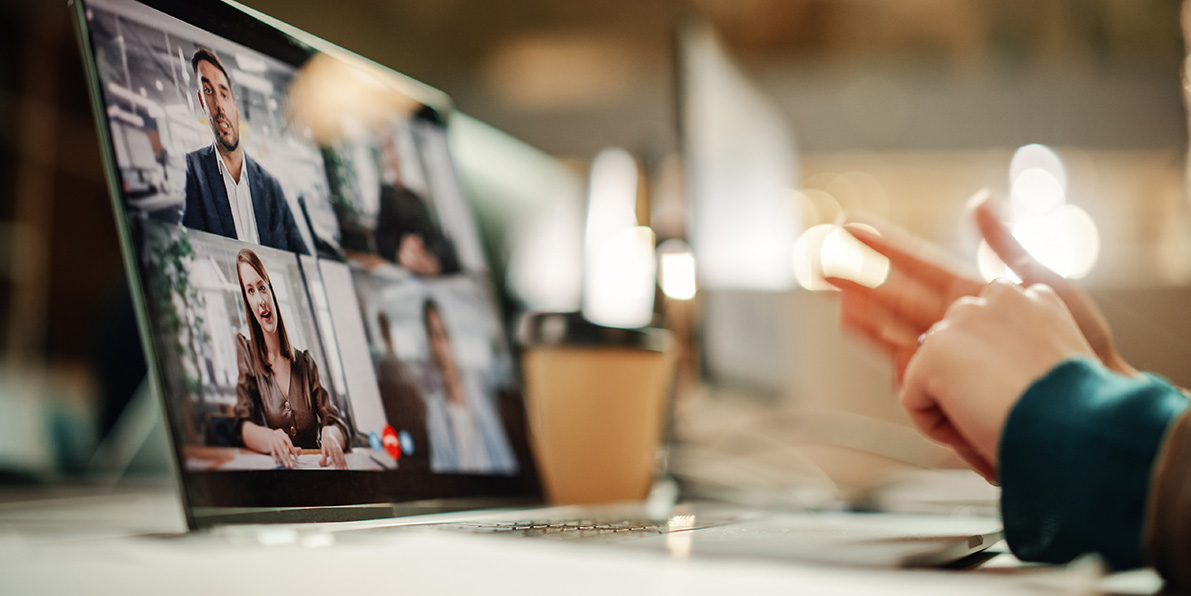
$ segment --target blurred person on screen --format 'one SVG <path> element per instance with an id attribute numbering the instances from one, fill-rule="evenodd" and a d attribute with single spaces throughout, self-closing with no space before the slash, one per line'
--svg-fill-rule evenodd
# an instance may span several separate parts
<path id="1" fill-rule="evenodd" d="M 434 217 L 424 198 L 408 187 L 403 176 L 401 159 L 394 142 L 391 138 L 383 150 L 383 158 L 389 179 L 382 183 L 379 196 L 379 209 L 375 234 L 378 256 L 393 262 L 419 276 L 434 276 L 459 272 L 460 268 L 458 256 L 453 242 L 447 237 Z"/>
<path id="2" fill-rule="evenodd" d="M 516 468 L 516 460 L 500 422 L 500 417 L 492 400 L 484 394 L 479 381 L 459 367 L 452 339 L 439 304 L 429 299 L 423 303 L 422 316 L 433 366 L 425 393 L 431 448 L 431 466 L 435 471 L 510 472 Z"/>

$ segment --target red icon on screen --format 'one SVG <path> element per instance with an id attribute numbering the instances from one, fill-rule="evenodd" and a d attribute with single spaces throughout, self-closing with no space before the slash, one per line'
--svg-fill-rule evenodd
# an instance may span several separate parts
<path id="1" fill-rule="evenodd" d="M 401 456 L 402 452 L 400 440 L 395 430 L 389 424 L 383 430 L 382 439 L 382 443 L 385 450 L 394 460 L 398 460 Z"/>

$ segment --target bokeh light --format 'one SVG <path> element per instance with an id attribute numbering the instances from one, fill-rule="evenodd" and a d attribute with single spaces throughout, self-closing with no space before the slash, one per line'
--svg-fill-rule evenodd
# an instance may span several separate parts
<path id="1" fill-rule="evenodd" d="M 871 173 L 860 171 L 852 171 L 836 176 L 829 181 L 823 189 L 836 199 L 845 209 L 872 213 L 888 218 L 891 210 L 887 192 L 882 184 Z"/>
<path id="2" fill-rule="evenodd" d="M 1066 168 L 1057 154 L 1049 147 L 1039 144 L 1030 144 L 1019 148 L 1011 159 L 1009 177 L 1011 185 L 1026 171 L 1032 169 L 1040 169 L 1050 174 L 1059 184 L 1064 194 L 1067 188 L 1067 179 Z"/>
<path id="3" fill-rule="evenodd" d="M 799 235 L 794 247 L 794 271 L 796 280 L 805 289 L 815 291 L 830 290 L 834 289 L 824 278 L 820 255 L 823 244 L 828 235 L 837 228 L 832 224 L 820 224 L 807 229 Z"/>
<path id="4" fill-rule="evenodd" d="M 589 320 L 598 324 L 611 327 L 634 328 L 646 326 L 651 322 L 653 305 L 657 263 L 654 250 L 654 233 L 649 227 L 641 226 L 627 229 L 605 240 L 588 262 L 588 275 L 589 285 L 585 287 L 583 314 Z"/>
<path id="5" fill-rule="evenodd" d="M 842 207 L 835 197 L 826 191 L 805 187 L 802 191 L 793 191 L 800 211 L 804 218 L 803 222 L 808 228 L 820 224 L 836 222 L 842 212 Z"/>
<path id="6" fill-rule="evenodd" d="M 635 209 L 638 191 L 638 166 L 632 155 L 620 148 L 612 148 L 603 151 L 592 161 L 587 220 L 585 235 L 585 260 L 583 306 L 583 315 L 593 322 L 607 326 L 632 328 L 647 325 L 651 320 L 657 269 L 657 262 L 654 250 L 654 234 L 651 228 L 637 225 Z"/>
<path id="7" fill-rule="evenodd" d="M 877 287 L 887 279 L 890 268 L 889 260 L 858 240 L 841 227 L 835 227 L 824 239 L 820 257 L 822 273 L 826 277 L 837 277 L 847 279 L 868 287 Z M 863 227 L 877 235 L 877 230 L 869 226 Z"/>
<path id="8" fill-rule="evenodd" d="M 638 192 L 638 166 L 632 155 L 620 148 L 611 148 L 603 151 L 594 158 L 591 169 L 585 244 L 588 255 L 599 248 L 607 239 L 637 225 L 635 212 Z"/>
<path id="9" fill-rule="evenodd" d="M 1073 249 L 1071 255 L 1069 278 L 1081 278 L 1087 276 L 1093 269 L 1098 261 L 1101 245 L 1098 229 L 1094 221 L 1086 211 L 1078 206 L 1069 204 L 1062 207 L 1061 219 Z"/>
<path id="10" fill-rule="evenodd" d="M 1090 215 L 1078 206 L 1068 204 L 1067 175 L 1065 166 L 1057 153 L 1043 145 L 1032 144 L 1021 147 L 1015 153 L 1010 164 L 1010 196 L 1007 220 L 1012 234 L 1035 259 L 1056 273 L 1067 278 L 1080 278 L 1089 274 L 1097 262 L 1100 249 L 1099 232 Z M 982 241 L 977 252 L 977 263 L 983 277 L 988 281 L 1003 276 L 1020 282 L 1017 275 L 1008 269 L 986 242 Z"/>
<path id="11" fill-rule="evenodd" d="M 1020 173 L 1013 181 L 1011 188 L 1011 208 L 1015 214 L 1019 216 L 1045 215 L 1050 213 L 1062 206 L 1066 200 L 1064 187 L 1058 178 L 1050 171 L 1040 168 L 1029 168 Z"/>
<path id="12" fill-rule="evenodd" d="M 1064 205 L 1050 214 L 1026 219 L 1011 226 L 1012 234 L 1033 257 L 1053 271 L 1066 278 L 1077 279 L 1087 276 L 1094 268 L 1100 252 L 1100 239 L 1097 227 L 1088 213 L 1080 207 L 1073 205 Z M 977 254 L 978 266 L 983 277 L 988 281 L 1003 276 L 1016 281 L 1021 281 L 997 256 L 986 242 L 982 241 Z"/>
<path id="13" fill-rule="evenodd" d="M 671 239 L 662 243 L 658 248 L 658 272 L 659 284 L 663 293 L 670 299 L 679 300 L 689 300 L 695 297 L 697 291 L 695 271 L 695 260 L 688 244 L 678 239 Z"/>
<path id="14" fill-rule="evenodd" d="M 1003 262 L 996 254 L 985 240 L 981 240 L 977 250 L 977 265 L 981 275 L 985 281 L 991 281 L 1000 278 L 1006 278 L 1018 283 L 1020 280 Z"/>
<path id="15" fill-rule="evenodd" d="M 803 288 L 814 291 L 837 290 L 824 279 L 834 277 L 844 278 L 869 287 L 876 287 L 884 283 L 889 274 L 890 266 L 888 259 L 857 240 L 842 227 L 832 224 L 821 224 L 804 231 L 796 243 L 794 252 L 795 276 L 798 282 Z M 872 233 L 877 233 L 876 229 L 866 226 Z"/>

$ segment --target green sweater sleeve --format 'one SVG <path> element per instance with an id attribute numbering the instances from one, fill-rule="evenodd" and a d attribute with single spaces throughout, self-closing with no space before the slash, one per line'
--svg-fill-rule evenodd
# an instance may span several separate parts
<path id="1" fill-rule="evenodd" d="M 1100 553 L 1115 569 L 1142 566 L 1141 543 L 1150 476 L 1167 427 L 1188 405 L 1188 399 L 1168 383 L 1155 377 L 1131 378 L 1113 373 L 1097 363 L 1075 358 L 1061 363 L 1032 385 L 1010 412 L 999 444 L 1001 503 L 1006 539 L 1015 555 L 1023 560 L 1061 563 L 1088 552 Z"/>

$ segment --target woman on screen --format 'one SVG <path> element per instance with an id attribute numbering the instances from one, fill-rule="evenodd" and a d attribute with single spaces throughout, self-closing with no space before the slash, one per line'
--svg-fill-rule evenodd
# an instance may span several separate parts
<path id="1" fill-rule="evenodd" d="M 294 468 L 302 449 L 321 449 L 320 465 L 346 469 L 345 450 L 349 450 L 347 427 L 320 381 L 318 368 L 308 351 L 293 352 L 268 274 L 256 253 L 244 248 L 237 254 L 236 265 L 251 337 L 237 336 L 237 357 L 239 372 L 235 413 L 243 445 L 251 450 L 270 455 L 281 467 Z"/>

